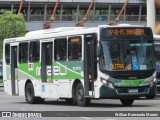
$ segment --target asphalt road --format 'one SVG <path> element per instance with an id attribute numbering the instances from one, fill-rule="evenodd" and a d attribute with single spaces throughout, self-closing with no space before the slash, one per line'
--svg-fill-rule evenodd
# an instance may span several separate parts
<path id="1" fill-rule="evenodd" d="M 17 111 L 24 112 L 28 111 L 37 112 L 42 111 L 43 113 L 49 111 L 53 111 L 50 113 L 52 117 L 54 113 L 57 116 L 53 118 L 59 120 L 63 119 L 68 120 L 83 120 L 87 119 L 100 120 L 117 120 L 134 119 L 138 120 L 134 117 L 127 117 L 122 115 L 124 114 L 125 116 L 125 112 L 129 112 L 133 113 L 138 111 L 139 114 L 143 112 L 146 113 L 144 112 L 157 113 L 153 111 L 160 111 L 160 95 L 158 95 L 153 99 L 149 100 L 145 98 L 143 98 L 136 100 L 135 101 L 132 106 L 128 107 L 124 107 L 119 100 L 106 99 L 104 100 L 93 100 L 91 101 L 91 105 L 88 107 L 81 107 L 68 104 L 63 100 L 60 100 L 48 99 L 43 103 L 45 104 L 29 104 L 26 102 L 24 97 L 16 96 L 11 96 L 3 92 L 3 90 L 1 87 L 0 92 L 0 111 Z M 112 116 L 104 116 L 103 117 L 104 113 L 109 114 L 110 114 L 110 112 L 114 114 L 117 113 L 122 113 L 121 117 Z M 159 120 L 160 118 L 160 117 L 153 117 L 153 120 Z M 149 120 L 152 118 L 150 117 L 145 117 L 145 120 Z M 91 114 L 90 110 L 91 112 L 92 110 L 92 114 L 91 116 L 87 116 L 88 115 L 86 114 Z M 84 110 L 85 111 L 89 111 L 84 113 L 84 116 L 83 117 Z M 70 111 L 69 113 L 62 111 Z M 80 113 L 77 117 L 76 116 L 77 113 Z M 143 120 L 141 116 L 137 118 L 141 118 L 141 120 Z M 47 119 L 51 119 L 49 116 Z M 103 113 L 102 115 L 100 118 L 101 113 Z M 99 117 L 94 117 L 94 116 L 98 116 Z M 14 119 L 17 120 L 18 118 Z M 74 117 L 71 116 L 73 115 Z"/>

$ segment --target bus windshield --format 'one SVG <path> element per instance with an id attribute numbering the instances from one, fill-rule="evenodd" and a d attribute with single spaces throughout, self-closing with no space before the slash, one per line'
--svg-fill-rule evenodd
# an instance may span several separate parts
<path id="1" fill-rule="evenodd" d="M 154 51 L 153 42 L 150 40 L 119 40 L 113 41 L 109 40 L 107 41 L 102 41 L 100 42 L 101 48 L 100 62 L 100 68 L 101 70 L 116 71 L 122 70 L 126 71 L 137 70 L 145 70 L 154 69 L 155 67 Z"/>

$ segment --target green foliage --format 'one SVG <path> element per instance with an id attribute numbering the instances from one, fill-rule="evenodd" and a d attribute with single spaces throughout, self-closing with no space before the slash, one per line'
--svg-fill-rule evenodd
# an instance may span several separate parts
<path id="1" fill-rule="evenodd" d="M 23 36 L 26 32 L 26 27 L 24 18 L 22 14 L 17 14 L 19 15 L 14 14 L 10 11 L 4 11 L 4 14 L 1 14 L 0 17 L 0 60 L 2 57 L 3 41 L 4 39 L 9 38 Z"/>

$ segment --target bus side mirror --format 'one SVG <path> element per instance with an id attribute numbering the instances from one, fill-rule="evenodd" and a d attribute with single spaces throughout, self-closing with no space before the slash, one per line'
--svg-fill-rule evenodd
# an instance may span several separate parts
<path id="1" fill-rule="evenodd" d="M 100 46 L 97 46 L 97 57 L 100 57 L 101 53 L 100 52 Z"/>

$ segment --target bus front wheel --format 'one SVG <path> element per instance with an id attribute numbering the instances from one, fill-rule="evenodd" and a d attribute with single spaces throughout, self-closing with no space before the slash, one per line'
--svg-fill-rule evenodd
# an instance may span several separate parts
<path id="1" fill-rule="evenodd" d="M 146 97 L 147 99 L 151 99 L 155 98 L 156 95 L 147 95 Z"/>
<path id="2" fill-rule="evenodd" d="M 121 103 L 125 106 L 131 106 L 133 104 L 134 100 L 135 99 L 120 99 Z"/>
<path id="3" fill-rule="evenodd" d="M 85 98 L 84 93 L 84 89 L 82 84 L 80 83 L 79 82 L 76 88 L 76 100 L 78 105 L 84 107 L 89 105 L 91 100 L 89 98 Z"/>

